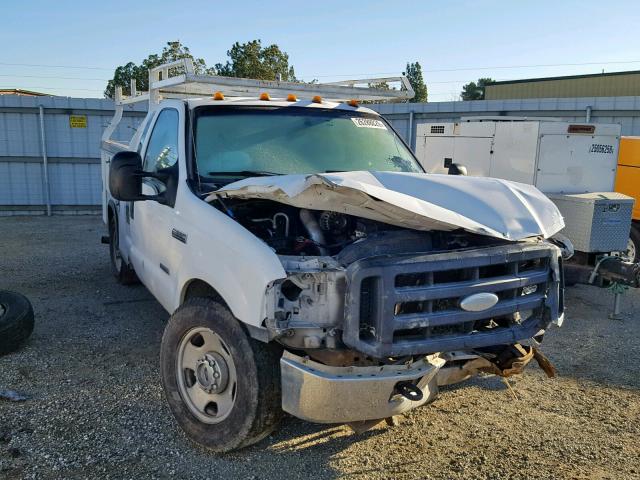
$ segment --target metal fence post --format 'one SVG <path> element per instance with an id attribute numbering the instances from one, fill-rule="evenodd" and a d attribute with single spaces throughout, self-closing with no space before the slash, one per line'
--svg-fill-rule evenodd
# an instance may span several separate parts
<path id="1" fill-rule="evenodd" d="M 409 113 L 408 126 L 407 139 L 407 143 L 410 149 L 414 151 L 415 153 L 415 147 L 413 144 L 413 135 L 414 116 L 414 112 L 412 109 Z"/>
<path id="2" fill-rule="evenodd" d="M 41 104 L 39 107 L 40 133 L 41 141 L 41 146 L 43 162 L 43 168 L 44 188 L 46 207 L 47 217 L 52 215 L 51 209 L 50 190 L 49 186 L 48 163 L 48 159 L 46 149 L 45 124 L 44 121 L 44 108 Z"/>

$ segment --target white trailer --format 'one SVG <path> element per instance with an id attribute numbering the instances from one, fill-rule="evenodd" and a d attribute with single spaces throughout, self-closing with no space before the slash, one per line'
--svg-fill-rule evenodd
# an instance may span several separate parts
<path id="1" fill-rule="evenodd" d="M 417 126 L 416 154 L 425 169 L 431 173 L 447 173 L 450 163 L 462 164 L 466 167 L 468 175 L 499 178 L 534 185 L 544 193 L 566 194 L 613 191 L 615 178 L 621 125 L 615 124 L 580 124 L 552 119 L 529 119 L 521 117 L 470 117 L 455 123 L 426 123 Z"/>

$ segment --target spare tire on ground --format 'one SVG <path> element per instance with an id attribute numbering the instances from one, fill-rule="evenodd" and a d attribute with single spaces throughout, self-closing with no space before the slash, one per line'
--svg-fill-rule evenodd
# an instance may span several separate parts
<path id="1" fill-rule="evenodd" d="M 23 295 L 13 292 L 0 290 L 0 354 L 8 353 L 15 350 L 31 335 L 34 325 L 34 314 L 32 306 L 28 299 Z"/>

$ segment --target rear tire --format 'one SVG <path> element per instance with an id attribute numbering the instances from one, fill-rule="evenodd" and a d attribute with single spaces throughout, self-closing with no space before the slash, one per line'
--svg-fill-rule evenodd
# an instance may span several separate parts
<path id="1" fill-rule="evenodd" d="M 134 270 L 128 264 L 122 256 L 119 247 L 119 236 L 117 215 L 113 214 L 109 221 L 109 247 L 112 272 L 118 283 L 125 285 L 131 285 L 139 282 Z"/>
<path id="2" fill-rule="evenodd" d="M 237 320 L 226 307 L 209 298 L 193 298 L 186 301 L 171 317 L 164 331 L 160 355 L 162 383 L 169 406 L 179 425 L 190 439 L 216 452 L 225 452 L 241 448 L 260 441 L 275 429 L 282 416 L 279 360 L 283 350 L 275 344 L 265 344 L 250 338 Z M 222 371 L 215 368 L 223 363 Z M 216 384 L 221 378 L 223 385 Z"/>
<path id="3" fill-rule="evenodd" d="M 34 314 L 32 306 L 28 299 L 22 295 L 14 292 L 6 291 L 0 291 L 0 354 L 8 353 L 17 350 L 32 333 L 34 326 Z"/>

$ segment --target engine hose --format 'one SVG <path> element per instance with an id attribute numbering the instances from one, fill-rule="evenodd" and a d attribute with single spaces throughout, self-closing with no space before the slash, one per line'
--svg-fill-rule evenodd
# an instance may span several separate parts
<path id="1" fill-rule="evenodd" d="M 603 262 L 609 260 L 615 260 L 620 261 L 622 260 L 618 257 L 608 256 L 604 256 L 597 262 L 590 276 L 589 275 L 588 283 L 591 284 L 594 282 L 600 267 Z"/>
<path id="2" fill-rule="evenodd" d="M 328 249 L 324 247 L 325 241 L 324 235 L 322 231 L 318 222 L 312 212 L 306 209 L 300 209 L 300 218 L 308 233 L 310 237 L 316 245 L 321 255 L 328 255 Z"/>

